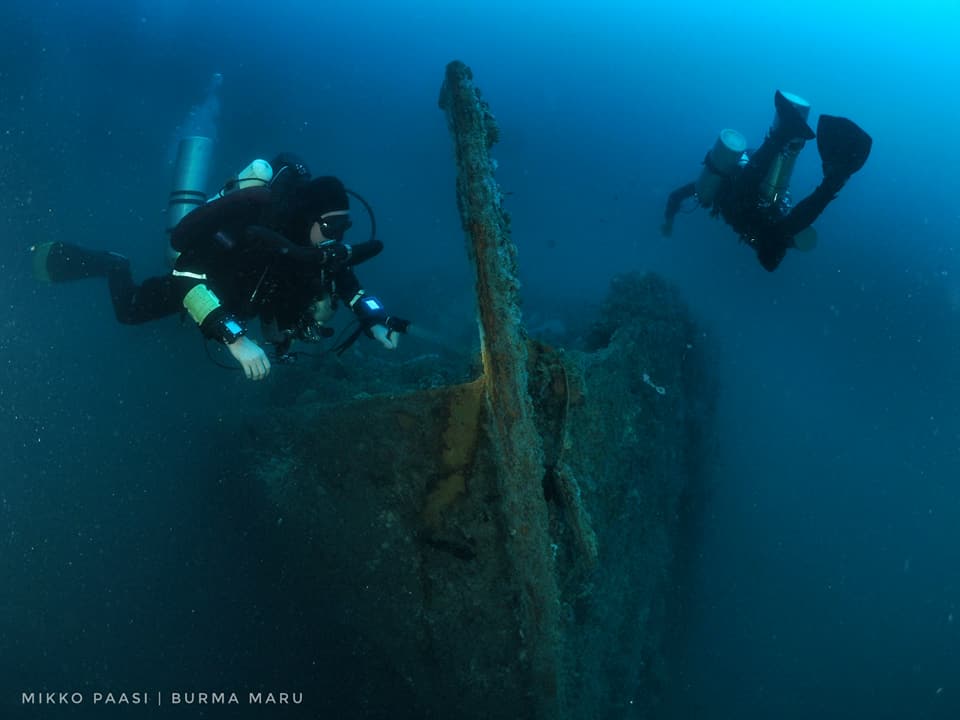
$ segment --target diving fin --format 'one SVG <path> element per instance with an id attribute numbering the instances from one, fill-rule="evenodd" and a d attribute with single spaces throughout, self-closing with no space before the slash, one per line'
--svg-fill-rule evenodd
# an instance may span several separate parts
<path id="1" fill-rule="evenodd" d="M 822 162 L 825 179 L 834 179 L 845 181 L 854 173 L 861 169 L 869 156 L 872 145 L 872 138 L 856 124 L 847 118 L 825 115 L 821 115 L 818 122 L 817 135 L 817 145 Z"/>
<path id="2" fill-rule="evenodd" d="M 47 264 L 51 251 L 54 247 L 55 243 L 51 242 L 45 242 L 30 247 L 32 259 L 33 270 L 36 280 L 49 283 L 53 281 L 47 268 Z"/>
<path id="3" fill-rule="evenodd" d="M 40 281 L 59 283 L 94 277 L 105 277 L 115 267 L 129 266 L 129 261 L 125 257 L 112 252 L 94 251 L 75 245 L 59 242 L 47 242 L 31 247 L 35 277 Z"/>
<path id="4" fill-rule="evenodd" d="M 815 133 L 809 126 L 800 111 L 781 91 L 777 89 L 774 100 L 777 117 L 777 132 L 781 133 L 786 141 L 798 138 L 809 141 L 815 137 Z"/>
<path id="5" fill-rule="evenodd" d="M 796 234 L 793 238 L 793 242 L 792 247 L 797 250 L 803 252 L 808 252 L 814 249 L 817 244 L 817 234 L 815 230 L 811 225 Z"/>

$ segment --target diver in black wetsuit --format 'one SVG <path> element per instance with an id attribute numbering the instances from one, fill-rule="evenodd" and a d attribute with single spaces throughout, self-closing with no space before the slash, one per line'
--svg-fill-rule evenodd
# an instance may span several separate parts
<path id="1" fill-rule="evenodd" d="M 376 239 L 353 246 L 342 241 L 350 226 L 348 194 L 341 181 L 330 176 L 312 179 L 305 165 L 286 154 L 273 161 L 273 178 L 267 186 L 235 190 L 189 213 L 171 230 L 171 247 L 179 253 L 172 272 L 134 284 L 128 259 L 115 253 L 94 251 L 59 241 L 33 247 L 35 272 L 43 281 L 64 282 L 92 277 L 107 277 L 115 314 L 120 323 L 137 324 L 185 311 L 192 317 L 206 337 L 223 342 L 250 379 L 261 379 L 269 373 L 271 363 L 262 348 L 247 336 L 244 321 L 259 316 L 267 340 L 275 344 L 279 355 L 284 355 L 294 339 L 311 340 L 330 334 L 322 325 L 330 319 L 340 301 L 351 307 L 363 331 L 389 349 L 397 347 L 398 333 L 406 330 L 407 322 L 387 315 L 379 299 L 364 292 L 351 267 L 376 255 L 383 247 Z"/>
<path id="2" fill-rule="evenodd" d="M 865 164 L 872 145 L 871 137 L 849 119 L 821 114 L 815 135 L 806 122 L 809 105 L 799 97 L 776 91 L 775 96 L 775 120 L 765 140 L 755 152 L 747 152 L 744 137 L 734 130 L 724 130 L 704 160 L 704 168 L 698 180 L 680 187 L 669 196 L 661 231 L 664 236 L 671 236 L 674 219 L 684 200 L 696 195 L 700 205 L 709 208 L 713 216 L 720 215 L 756 253 L 760 263 L 768 271 L 776 270 L 789 248 L 809 250 L 816 244 L 816 235 L 811 226 L 852 175 Z M 823 168 L 823 180 L 813 192 L 793 207 L 787 189 L 795 160 L 806 141 L 816 137 Z"/>

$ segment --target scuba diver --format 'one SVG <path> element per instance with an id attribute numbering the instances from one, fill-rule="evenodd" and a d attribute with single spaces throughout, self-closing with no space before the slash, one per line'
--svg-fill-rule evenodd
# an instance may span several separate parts
<path id="1" fill-rule="evenodd" d="M 760 264 L 770 272 L 779 266 L 788 249 L 812 250 L 816 243 L 816 234 L 812 225 L 853 174 L 862 168 L 870 153 L 873 139 L 850 119 L 826 115 L 819 116 L 816 135 L 808 125 L 809 104 L 803 98 L 777 90 L 774 99 L 776 113 L 766 138 L 756 152 L 747 150 L 745 137 L 735 130 L 724 129 L 704 160 L 699 179 L 672 191 L 667 202 L 661 233 L 668 238 L 672 233 L 674 218 L 687 198 L 695 196 L 701 206 L 708 208 L 712 217 L 721 216 L 756 253 Z M 815 190 L 794 206 L 791 201 L 788 186 L 796 159 L 806 141 L 815 138 L 822 162 L 823 180 Z"/>
<path id="2" fill-rule="evenodd" d="M 312 177 L 306 165 L 292 154 L 281 154 L 269 164 L 259 159 L 246 168 L 258 167 L 258 177 L 232 181 L 211 201 L 187 213 L 170 231 L 170 246 L 177 254 L 171 274 L 148 278 L 138 286 L 133 280 L 129 260 L 117 253 L 97 251 L 62 242 L 49 242 L 32 248 L 35 273 L 40 279 L 56 283 L 106 276 L 115 314 L 121 324 L 138 324 L 180 312 L 189 314 L 206 338 L 222 342 L 250 380 L 263 379 L 272 367 L 266 352 L 248 336 L 244 322 L 259 316 L 265 339 L 274 345 L 277 358 L 286 359 L 293 340 L 314 341 L 334 334 L 327 324 L 341 302 L 349 306 L 359 323 L 355 333 L 332 349 L 341 353 L 363 332 L 389 349 L 397 348 L 398 333 L 406 331 L 408 322 L 388 315 L 380 301 L 363 290 L 352 268 L 379 253 L 383 246 L 375 237 L 373 215 L 371 240 L 351 246 L 343 238 L 351 225 L 348 193 L 354 194 L 369 209 L 365 201 L 333 177 Z"/>

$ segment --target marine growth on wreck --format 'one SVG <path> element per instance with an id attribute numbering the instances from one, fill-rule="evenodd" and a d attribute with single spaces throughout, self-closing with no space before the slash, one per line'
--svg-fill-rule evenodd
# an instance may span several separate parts
<path id="1" fill-rule="evenodd" d="M 461 383 L 421 388 L 398 375 L 385 393 L 349 392 L 351 378 L 338 380 L 348 388 L 334 404 L 308 392 L 258 425 L 254 476 L 295 541 L 289 562 L 309 567 L 318 586 L 300 588 L 308 605 L 322 593 L 324 607 L 345 608 L 341 620 L 360 636 L 369 659 L 395 676 L 395 705 L 420 718 L 644 718 L 656 704 L 658 681 L 668 661 L 665 644 L 675 613 L 675 576 L 685 523 L 701 492 L 701 466 L 707 454 L 715 388 L 701 334 L 677 292 L 658 275 L 628 274 L 616 277 L 587 337 L 570 347 L 553 346 L 527 335 L 522 318 L 516 253 L 490 153 L 498 139 L 497 122 L 464 63 L 448 64 L 438 100 L 451 134 L 457 171 L 456 197 L 475 278 L 479 348 L 478 372 Z M 336 417 L 335 433 L 315 431 Z M 381 429 L 374 437 L 363 430 L 371 425 Z"/>

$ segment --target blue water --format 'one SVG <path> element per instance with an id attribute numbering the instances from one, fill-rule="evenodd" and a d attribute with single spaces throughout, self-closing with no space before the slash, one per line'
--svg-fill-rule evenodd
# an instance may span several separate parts
<path id="1" fill-rule="evenodd" d="M 342 717 L 374 717 L 379 710 L 353 672 L 363 666 L 363 642 L 337 630 L 336 608 L 291 606 L 258 499 L 233 459 L 244 416 L 282 390 L 283 373 L 258 386 L 208 364 L 195 333 L 174 319 L 132 329 L 116 326 L 103 289 L 94 283 L 37 289 L 28 274 L 27 247 L 48 238 L 67 239 L 128 254 L 140 276 L 163 271 L 163 228 L 171 139 L 207 97 L 212 73 L 223 73 L 214 180 L 224 179 L 255 157 L 293 149 L 318 171 L 339 175 L 374 203 L 388 253 L 361 276 L 395 311 L 446 333 L 470 332 L 469 273 L 456 209 L 450 139 L 436 101 L 446 62 L 459 58 L 471 66 L 502 127 L 499 179 L 507 193 L 530 313 L 548 323 L 556 306 L 587 307 L 600 300 L 613 273 L 655 269 L 679 285 L 712 339 L 723 388 L 709 512 L 688 597 L 688 619 L 664 718 L 954 718 L 960 714 L 960 412 L 960 255 L 958 54 L 960 12 L 953 4 L 923 0 L 898 9 L 877 3 L 731 4 L 686 3 L 676 9 L 635 10 L 635 4 L 362 2 L 331 10 L 304 3 L 36 2 L 0 6 L 0 270 L 0 363 L 0 704 L 5 716 L 42 716 L 19 705 L 20 692 L 49 689 L 313 690 L 312 706 Z M 694 177 L 719 128 L 736 127 L 757 145 L 770 122 L 777 87 L 806 97 L 818 113 L 849 116 L 875 138 L 871 158 L 816 224 L 821 245 L 768 275 L 728 229 L 702 212 L 679 216 L 671 239 L 657 233 L 667 192 Z M 812 144 L 802 155 L 792 182 L 797 197 L 816 184 L 820 167 Z M 46 709 L 47 717 L 102 715 L 89 707 Z M 433 352 L 406 337 L 406 353 Z"/>

